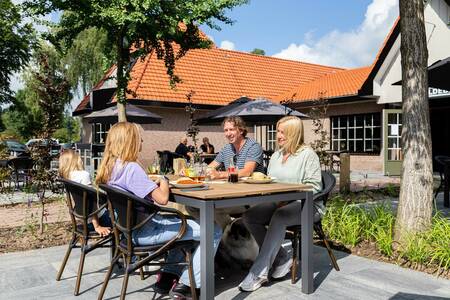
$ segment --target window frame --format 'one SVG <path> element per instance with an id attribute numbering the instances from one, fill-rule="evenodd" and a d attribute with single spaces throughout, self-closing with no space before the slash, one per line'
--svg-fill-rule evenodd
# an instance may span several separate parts
<path id="1" fill-rule="evenodd" d="M 108 123 L 93 123 L 92 126 L 92 143 L 95 144 L 103 144 L 106 142 L 106 138 L 110 128 L 111 128 L 112 124 Z M 97 136 L 101 137 L 97 140 Z M 100 130 L 97 131 L 97 130 L 98 126 Z"/>
<path id="2" fill-rule="evenodd" d="M 374 112 L 372 113 L 365 113 L 344 115 L 330 116 L 330 149 L 334 151 L 344 151 L 353 154 L 375 154 L 379 155 L 382 150 L 382 123 L 381 112 Z M 378 149 L 374 150 L 375 141 L 379 141 Z M 341 143 L 345 143 L 345 148 L 341 149 Z M 370 142 L 371 147 L 366 147 L 368 142 Z M 362 150 L 357 150 L 361 147 L 362 147 Z M 378 119 L 378 123 L 374 122 Z M 377 129 L 379 130 L 375 135 Z M 337 133 L 337 139 L 335 137 Z"/>

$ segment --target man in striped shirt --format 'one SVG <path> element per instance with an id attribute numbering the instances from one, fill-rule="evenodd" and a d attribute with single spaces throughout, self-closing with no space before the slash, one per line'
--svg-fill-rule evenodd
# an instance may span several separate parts
<path id="1" fill-rule="evenodd" d="M 239 170 L 238 175 L 239 177 L 250 176 L 255 171 L 264 172 L 263 161 L 263 151 L 260 145 L 252 138 L 246 137 L 247 133 L 245 122 L 239 117 L 228 117 L 223 122 L 223 127 L 225 136 L 229 143 L 224 146 L 214 160 L 208 165 L 213 169 L 210 175 L 212 179 L 221 179 L 229 177 L 227 171 L 218 171 L 216 169 L 223 165 L 226 170 L 232 161 L 234 165 Z M 220 208 L 215 210 L 215 221 L 224 229 L 231 221 L 230 214 L 236 214 L 245 212 L 246 208 L 243 206 L 238 207 L 226 208 Z"/>
<path id="2" fill-rule="evenodd" d="M 247 133 L 245 122 L 239 117 L 228 117 L 223 122 L 224 133 L 229 143 L 224 146 L 214 160 L 208 166 L 214 169 L 211 174 L 211 179 L 223 178 L 227 178 L 228 175 L 226 171 L 217 171 L 216 169 L 222 165 L 227 170 L 231 162 L 239 169 L 239 177 L 250 176 L 255 171 L 262 172 L 264 171 L 263 162 L 263 151 L 260 145 L 256 141 L 251 138 L 246 137 Z"/>

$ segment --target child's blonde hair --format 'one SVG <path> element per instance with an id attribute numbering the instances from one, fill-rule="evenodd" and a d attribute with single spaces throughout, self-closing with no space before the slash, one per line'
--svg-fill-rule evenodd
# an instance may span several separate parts
<path id="1" fill-rule="evenodd" d="M 58 172 L 61 177 L 66 179 L 70 179 L 70 173 L 73 171 L 79 171 L 84 169 L 83 167 L 83 163 L 80 156 L 76 151 L 69 149 L 67 150 L 66 150 L 60 155 L 59 160 L 59 167 Z"/>
<path id="2" fill-rule="evenodd" d="M 140 126 L 134 123 L 126 122 L 120 122 L 113 125 L 110 129 L 107 136 L 103 158 L 97 173 L 97 176 L 95 181 L 97 184 L 102 183 L 107 183 L 110 178 L 113 169 L 117 159 L 120 159 L 123 163 L 128 162 L 136 162 L 140 151 L 141 143 L 141 134 Z"/>
<path id="3" fill-rule="evenodd" d="M 293 154 L 297 152 L 301 148 L 304 146 L 304 129 L 303 124 L 301 119 L 295 116 L 286 116 L 279 120 L 276 125 L 277 130 L 282 123 L 284 127 L 284 135 L 286 139 L 286 143 L 281 147 L 277 145 L 282 151 L 285 154 L 290 153 L 288 154 Z"/>

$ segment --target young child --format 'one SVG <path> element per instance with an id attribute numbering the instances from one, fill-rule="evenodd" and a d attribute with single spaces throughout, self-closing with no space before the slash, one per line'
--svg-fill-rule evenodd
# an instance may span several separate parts
<path id="1" fill-rule="evenodd" d="M 108 133 L 104 154 L 96 179 L 97 184 L 103 183 L 130 192 L 139 197 L 158 205 L 163 206 L 167 204 L 170 191 L 167 179 L 161 179 L 159 185 L 148 178 L 143 168 L 137 161 L 138 155 L 142 148 L 141 128 L 136 123 L 120 122 L 112 126 Z M 150 245 L 164 243 L 173 238 L 177 233 L 181 225 L 181 220 L 175 217 L 158 214 L 152 218 L 137 232 L 132 237 L 133 242 L 138 245 Z M 167 265 L 161 273 L 154 287 L 161 294 L 169 293 L 173 299 L 191 299 L 191 294 L 189 276 L 187 267 L 179 270 L 180 266 Z M 182 239 L 187 240 L 200 240 L 200 224 L 196 221 L 188 219 L 186 231 Z M 196 288 L 200 287 L 200 250 L 198 246 L 193 255 L 193 269 Z M 171 250 L 166 260 L 168 262 L 180 261 L 181 251 Z M 214 234 L 214 248 L 216 251 L 221 238 L 221 229 L 215 225 Z M 175 285 L 173 284 L 180 274 L 179 283 Z"/>
<path id="2" fill-rule="evenodd" d="M 68 179 L 81 184 L 87 185 L 91 185 L 91 181 L 90 176 L 88 172 L 84 170 L 82 161 L 80 155 L 76 152 L 72 150 L 68 149 L 63 152 L 60 156 L 59 161 L 59 175 L 63 178 Z M 112 224 L 108 213 L 107 209 L 102 209 L 98 214 L 93 216 L 91 220 L 93 228 L 99 235 L 104 236 L 108 235 L 111 231 Z M 88 229 L 92 230 L 92 226 Z"/>

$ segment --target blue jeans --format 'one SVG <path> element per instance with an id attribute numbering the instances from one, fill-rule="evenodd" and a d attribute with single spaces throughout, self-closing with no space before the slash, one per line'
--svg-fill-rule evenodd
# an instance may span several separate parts
<path id="1" fill-rule="evenodd" d="M 157 215 L 150 220 L 139 230 L 133 235 L 133 243 L 140 245 L 149 245 L 165 243 L 174 237 L 178 232 L 181 225 L 181 220 L 176 217 L 164 217 L 160 215 Z M 194 220 L 187 219 L 187 226 L 186 231 L 181 240 L 200 240 L 200 224 Z M 182 266 L 174 265 L 169 265 L 164 267 L 164 272 L 172 273 L 180 276 L 180 282 L 189 286 L 189 276 L 187 268 L 182 269 Z M 196 286 L 197 288 L 200 287 L 200 247 L 197 247 L 193 255 L 193 270 Z M 169 252 L 166 262 L 179 262 L 184 260 L 184 256 L 181 250 L 173 250 Z M 214 234 L 214 251 L 216 251 L 221 239 L 222 232 L 219 226 L 215 223 Z"/>

